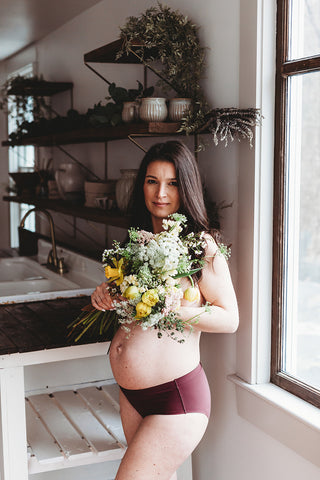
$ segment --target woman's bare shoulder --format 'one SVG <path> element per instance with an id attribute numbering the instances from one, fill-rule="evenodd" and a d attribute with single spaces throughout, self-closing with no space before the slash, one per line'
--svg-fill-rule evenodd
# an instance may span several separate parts
<path id="1" fill-rule="evenodd" d="M 205 232 L 202 236 L 206 244 L 205 251 L 205 257 L 207 258 L 214 257 L 217 253 L 219 249 L 218 244 L 210 233 Z"/>

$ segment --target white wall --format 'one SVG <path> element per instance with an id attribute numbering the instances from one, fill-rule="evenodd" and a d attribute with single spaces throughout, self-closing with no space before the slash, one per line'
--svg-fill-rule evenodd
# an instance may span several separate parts
<path id="1" fill-rule="evenodd" d="M 207 372 L 213 395 L 213 413 L 206 435 L 193 456 L 194 480 L 230 480 L 236 478 L 240 480 L 266 480 L 284 478 L 316 480 L 319 476 L 319 469 L 294 452 L 244 420 L 238 415 L 234 387 L 226 378 L 228 374 L 238 371 L 236 356 L 236 335 L 214 335 L 204 334 L 202 340 L 202 361 Z M 263 0 L 197 0 L 172 0 L 165 3 L 191 17 L 201 28 L 200 33 L 204 44 L 211 47 L 207 54 L 208 70 L 204 84 L 207 96 L 215 107 L 236 106 L 248 107 L 256 105 L 257 53 L 257 9 Z M 214 200 L 234 204 L 223 212 L 223 229 L 227 241 L 233 243 L 233 254 L 230 265 L 239 299 L 241 317 L 238 337 L 251 336 L 250 324 L 252 316 L 253 268 L 253 256 L 254 240 L 253 228 L 255 201 L 254 188 L 255 167 L 257 150 L 250 150 L 246 142 L 240 145 L 234 144 L 227 148 L 210 146 L 199 156 L 200 167 Z M 106 85 L 83 65 L 83 54 L 115 39 L 118 35 L 118 26 L 124 23 L 127 16 L 138 14 L 154 3 L 144 0 L 129 2 L 122 0 L 104 0 L 54 32 L 36 45 L 32 52 L 42 74 L 49 80 L 73 81 L 75 85 L 74 92 L 74 107 L 82 112 L 99 100 L 103 100 L 107 93 Z M 110 178 L 119 177 L 119 168 L 138 166 L 142 153 L 127 140 L 109 143 L 107 151 L 109 166 L 108 174 Z M 104 176 L 105 152 L 103 143 L 65 147 L 99 174 Z M 141 69 L 132 66 L 98 65 L 98 69 L 117 84 L 132 87 L 142 74 Z M 62 96 L 54 101 L 56 108 L 63 110 L 68 100 Z M 54 151 L 43 153 L 49 155 L 53 154 L 56 164 L 66 159 L 61 154 Z M 87 232 L 96 232 L 85 221 L 77 221 L 78 225 Z M 240 351 L 239 364 L 244 357 L 244 370 L 250 360 L 249 356 Z M 103 244 L 104 228 L 99 227 L 100 243 Z M 109 229 L 110 239 L 115 233 L 115 229 Z M 145 139 L 144 144 L 149 145 L 151 141 Z M 9 64 L 2 66 L 10 71 Z M 67 228 L 61 220 L 55 219 Z"/>

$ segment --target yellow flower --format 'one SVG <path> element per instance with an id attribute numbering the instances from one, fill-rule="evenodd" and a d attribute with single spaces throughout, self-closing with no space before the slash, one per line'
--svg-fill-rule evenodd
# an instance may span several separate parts
<path id="1" fill-rule="evenodd" d="M 121 258 L 118 262 L 114 257 L 112 260 L 115 266 L 115 268 L 109 266 L 105 267 L 105 275 L 107 279 L 111 281 L 115 281 L 118 286 L 122 283 L 123 279 L 123 268 L 124 258 Z"/>
<path id="2" fill-rule="evenodd" d="M 125 298 L 132 299 L 136 298 L 139 294 L 139 291 L 137 287 L 135 286 L 129 286 L 124 292 L 124 294 L 123 294 Z"/>
<path id="3" fill-rule="evenodd" d="M 186 289 L 184 293 L 184 299 L 190 302 L 194 302 L 199 300 L 200 298 L 200 294 L 198 289 L 194 287 L 190 287 Z"/>
<path id="4" fill-rule="evenodd" d="M 157 292 L 155 289 L 151 289 L 147 291 L 142 295 L 142 300 L 143 302 L 151 307 L 153 307 L 159 301 L 159 297 Z"/>
<path id="5" fill-rule="evenodd" d="M 151 312 L 151 307 L 145 303 L 143 302 L 139 302 L 136 306 L 136 313 L 138 318 L 142 318 L 148 316 Z"/>

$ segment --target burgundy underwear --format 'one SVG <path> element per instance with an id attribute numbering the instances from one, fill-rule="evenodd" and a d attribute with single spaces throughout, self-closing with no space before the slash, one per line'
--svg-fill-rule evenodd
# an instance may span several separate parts
<path id="1" fill-rule="evenodd" d="M 130 403 L 143 418 L 149 415 L 172 415 L 190 413 L 204 413 L 209 419 L 211 406 L 211 397 L 208 382 L 204 371 L 200 363 L 195 369 L 183 376 L 171 381 L 162 384 L 147 388 L 135 390 L 119 387 Z"/>

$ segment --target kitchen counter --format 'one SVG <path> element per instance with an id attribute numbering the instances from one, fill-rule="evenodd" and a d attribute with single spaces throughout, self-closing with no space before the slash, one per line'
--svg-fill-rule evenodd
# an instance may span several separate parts
<path id="1" fill-rule="evenodd" d="M 82 307 L 90 303 L 90 297 L 86 296 L 71 298 L 64 298 L 45 301 L 31 302 L 3 305 L 0 306 L 0 355 L 22 352 L 28 352 L 53 348 L 57 348 L 74 345 L 74 343 L 68 336 L 68 330 L 67 326 L 79 315 Z M 14 257 L 18 256 L 17 249 L 2 249 L 0 252 L 0 258 Z M 79 344 L 96 342 L 98 340 L 90 339 L 87 335 Z"/>
<path id="2" fill-rule="evenodd" d="M 4 480 L 28 480 L 29 474 L 105 461 L 115 471 L 117 463 L 124 454 L 125 444 L 119 415 L 118 390 L 108 366 L 107 353 L 110 343 L 89 336 L 83 337 L 76 344 L 68 336 L 68 326 L 79 314 L 82 307 L 90 302 L 90 296 L 82 296 L 71 298 L 58 298 L 51 300 L 2 305 L 0 307 L 0 477 Z M 94 381 L 95 369 L 92 370 L 92 383 L 84 385 L 71 385 L 49 392 L 46 386 L 44 392 L 25 392 L 25 368 L 38 368 L 42 366 L 57 365 L 59 370 L 68 369 L 66 361 L 79 361 L 79 367 L 94 357 L 106 358 L 106 378 L 97 385 Z M 14 249 L 0 250 L 0 257 L 18 256 Z M 81 421 L 85 413 L 86 419 L 84 425 L 76 426 L 74 422 Z M 67 439 L 58 437 L 66 432 Z"/>
<path id="3" fill-rule="evenodd" d="M 67 298 L 37 302 L 33 302 L 5 305 L 0 305 L 0 356 L 15 353 L 29 352 L 47 349 L 58 348 L 74 345 L 74 341 L 67 337 L 69 331 L 67 327 L 79 314 L 82 307 L 90 303 L 90 297 L 85 297 Z M 87 336 L 86 338 L 80 340 L 77 344 L 92 343 L 98 341 Z"/>

